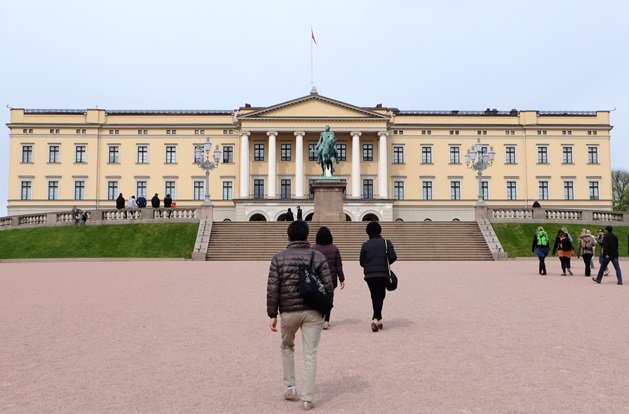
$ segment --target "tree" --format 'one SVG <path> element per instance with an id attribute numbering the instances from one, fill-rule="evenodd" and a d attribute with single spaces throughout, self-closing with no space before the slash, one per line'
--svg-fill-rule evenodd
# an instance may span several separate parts
<path id="1" fill-rule="evenodd" d="M 621 169 L 612 170 L 612 186 L 613 208 L 614 211 L 629 211 L 629 172 Z"/>

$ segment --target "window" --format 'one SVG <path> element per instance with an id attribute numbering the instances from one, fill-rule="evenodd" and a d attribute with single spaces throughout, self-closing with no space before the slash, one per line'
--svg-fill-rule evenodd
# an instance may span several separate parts
<path id="1" fill-rule="evenodd" d="M 508 200 L 517 200 L 517 185 L 516 181 L 507 181 L 507 185 L 506 198 Z"/>
<path id="2" fill-rule="evenodd" d="M 564 146 L 562 149 L 563 156 L 562 161 L 563 164 L 573 164 L 573 148 L 570 146 Z"/>
<path id="3" fill-rule="evenodd" d="M 49 181 L 48 184 L 48 200 L 58 200 L 59 198 L 59 182 L 57 181 Z"/>
<path id="4" fill-rule="evenodd" d="M 422 199 L 425 200 L 432 200 L 433 196 L 433 185 L 432 181 L 422 181 Z"/>
<path id="5" fill-rule="evenodd" d="M 374 196 L 373 179 L 363 179 L 363 198 L 366 199 L 372 199 Z M 372 144 L 367 144 L 370 145 Z"/>
<path id="6" fill-rule="evenodd" d="M 308 144 L 308 161 L 317 161 L 318 157 L 318 152 L 315 150 L 316 144 Z"/>
<path id="7" fill-rule="evenodd" d="M 505 135 L 515 135 L 515 131 L 511 130 L 511 131 L 506 130 L 508 131 L 505 131 Z"/>
<path id="8" fill-rule="evenodd" d="M 59 163 L 60 161 L 60 147 L 57 145 L 50 145 L 49 148 L 49 158 L 48 162 L 51 163 Z"/>
<path id="9" fill-rule="evenodd" d="M 573 181 L 564 181 L 564 200 L 574 200 L 574 185 Z"/>
<path id="10" fill-rule="evenodd" d="M 23 145 L 22 148 L 22 163 L 33 163 L 33 146 L 31 145 Z"/>
<path id="11" fill-rule="evenodd" d="M 107 185 L 108 191 L 107 199 L 111 201 L 116 199 L 117 198 L 119 193 L 118 186 L 118 181 L 110 180 Z"/>
<path id="12" fill-rule="evenodd" d="M 117 134 L 115 135 L 119 134 L 119 130 L 109 130 L 109 134 Z"/>
<path id="13" fill-rule="evenodd" d="M 422 130 L 422 135 L 431 135 L 431 130 Z"/>
<path id="14" fill-rule="evenodd" d="M 539 191 L 539 195 L 538 199 L 541 200 L 549 200 L 549 185 L 548 181 L 539 181 L 538 185 Z"/>
<path id="15" fill-rule="evenodd" d="M 455 131 L 451 130 L 450 133 L 450 135 L 459 135 L 459 131 Z"/>
<path id="16" fill-rule="evenodd" d="M 373 161 L 373 144 L 363 144 L 363 161 Z"/>
<path id="17" fill-rule="evenodd" d="M 169 164 L 173 164 L 177 163 L 177 148 L 176 146 L 172 146 L 168 145 L 170 146 L 166 146 L 166 163 Z"/>
<path id="18" fill-rule="evenodd" d="M 281 179 L 280 182 L 280 198 L 284 199 L 288 199 L 291 198 L 291 180 L 289 179 Z"/>
<path id="19" fill-rule="evenodd" d="M 404 200 L 404 182 L 402 181 L 394 181 L 393 184 L 393 198 L 396 200 Z"/>
<path id="20" fill-rule="evenodd" d="M 254 144 L 254 161 L 264 161 L 265 159 L 265 151 L 264 144 L 262 143 L 258 143 Z"/>
<path id="21" fill-rule="evenodd" d="M 572 135 L 572 131 L 562 131 L 562 135 Z"/>
<path id="22" fill-rule="evenodd" d="M 432 147 L 428 146 L 422 146 L 421 149 L 421 163 L 424 164 L 432 164 Z"/>
<path id="23" fill-rule="evenodd" d="M 481 181 L 481 195 L 484 201 L 485 199 L 485 201 L 489 200 L 489 182 L 487 181 Z"/>
<path id="24" fill-rule="evenodd" d="M 79 180 L 74 182 L 74 200 L 85 200 L 85 181 L 81 180 Z"/>
<path id="25" fill-rule="evenodd" d="M 262 179 L 254 179 L 254 186 L 253 184 L 254 192 L 254 199 L 263 199 L 264 197 L 264 180 Z"/>
<path id="26" fill-rule="evenodd" d="M 599 200 L 599 182 L 597 181 L 590 181 L 589 184 L 589 199 L 592 200 Z"/>
<path id="27" fill-rule="evenodd" d="M 76 134 L 86 134 L 86 129 L 76 129 Z"/>
<path id="28" fill-rule="evenodd" d="M 394 146 L 393 149 L 393 163 L 396 164 L 403 164 L 404 162 L 404 147 L 402 146 Z"/>
<path id="29" fill-rule="evenodd" d="M 111 145 L 113 146 L 109 146 L 109 152 L 108 163 L 118 163 L 120 162 L 119 153 L 119 146 L 115 145 L 117 146 Z"/>
<path id="30" fill-rule="evenodd" d="M 460 147 L 456 146 L 451 146 L 449 150 L 450 152 L 450 164 L 459 164 L 461 163 L 460 158 Z"/>
<path id="31" fill-rule="evenodd" d="M 599 163 L 598 156 L 598 147 L 592 146 L 588 148 L 588 164 L 597 164 Z"/>
<path id="32" fill-rule="evenodd" d="M 75 146 L 75 163 L 85 163 L 87 162 L 86 155 L 86 146 L 84 145 L 79 145 Z"/>
<path id="33" fill-rule="evenodd" d="M 138 134 L 146 134 L 144 135 L 148 134 L 148 130 L 138 130 Z"/>
<path id="34" fill-rule="evenodd" d="M 487 130 L 479 130 L 478 132 L 477 130 L 477 135 L 487 135 Z"/>
<path id="35" fill-rule="evenodd" d="M 234 147 L 232 146 L 223 146 L 223 163 L 234 163 Z"/>
<path id="36" fill-rule="evenodd" d="M 548 148 L 545 146 L 539 146 L 537 150 L 538 150 L 538 164 L 547 164 L 548 162 Z"/>
<path id="37" fill-rule="evenodd" d="M 141 180 L 143 181 L 137 181 L 136 184 L 136 198 L 139 197 L 147 197 L 147 181 Z"/>
<path id="38" fill-rule="evenodd" d="M 588 130 L 587 135 L 597 135 L 597 131 L 589 131 Z"/>
<path id="39" fill-rule="evenodd" d="M 347 145 L 345 144 L 338 144 L 336 145 L 338 161 L 346 161 L 347 159 L 346 153 L 347 151 Z"/>
<path id="40" fill-rule="evenodd" d="M 173 135 L 177 133 L 177 130 L 166 130 L 166 134 L 171 134 Z"/>
<path id="41" fill-rule="evenodd" d="M 547 135 L 547 131 L 538 130 L 537 133 L 539 135 Z"/>
<path id="42" fill-rule="evenodd" d="M 195 180 L 193 183 L 193 200 L 198 201 L 203 200 L 205 199 L 204 194 L 204 181 L 199 180 Z"/>
<path id="43" fill-rule="evenodd" d="M 148 163 L 148 146 L 144 145 L 138 145 L 137 148 L 137 154 L 136 163 L 141 164 Z"/>
<path id="44" fill-rule="evenodd" d="M 233 182 L 231 181 L 223 181 L 222 190 L 223 188 L 222 195 L 222 199 L 225 200 L 232 200 L 233 198 Z"/>
<path id="45" fill-rule="evenodd" d="M 284 144 L 280 144 L 280 160 L 283 161 L 291 161 L 291 144 L 287 143 L 282 143 Z"/>
<path id="46" fill-rule="evenodd" d="M 32 198 L 32 182 L 30 181 L 21 181 L 21 200 L 31 200 Z"/>
<path id="47" fill-rule="evenodd" d="M 176 198 L 176 183 L 177 182 L 168 180 L 169 181 L 165 181 L 165 190 L 164 194 L 172 196 L 170 197 L 174 199 Z"/>
<path id="48" fill-rule="evenodd" d="M 450 184 L 451 196 L 451 200 L 460 200 L 461 198 L 461 188 L 460 181 L 451 181 Z"/>
<path id="49" fill-rule="evenodd" d="M 516 147 L 512 146 L 508 146 L 505 148 L 506 154 L 506 159 L 505 163 L 508 164 L 516 164 Z"/>
<path id="50" fill-rule="evenodd" d="M 195 130 L 195 134 L 205 134 L 205 130 Z"/>
<path id="51" fill-rule="evenodd" d="M 193 159 L 196 164 L 205 160 L 205 152 L 204 145 L 195 145 L 194 148 Z"/>

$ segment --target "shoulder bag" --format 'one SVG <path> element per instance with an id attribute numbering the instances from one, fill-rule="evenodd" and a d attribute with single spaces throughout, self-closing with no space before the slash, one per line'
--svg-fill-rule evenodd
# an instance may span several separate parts
<path id="1" fill-rule="evenodd" d="M 397 289 L 398 285 L 398 278 L 395 274 L 390 268 L 390 266 L 388 254 L 388 244 L 386 239 L 384 239 L 385 247 L 385 253 L 386 257 L 389 276 L 385 284 L 385 288 L 389 291 L 393 291 Z"/>

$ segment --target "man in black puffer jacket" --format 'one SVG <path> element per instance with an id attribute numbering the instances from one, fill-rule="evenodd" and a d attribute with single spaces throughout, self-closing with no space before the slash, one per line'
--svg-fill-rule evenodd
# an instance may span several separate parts
<path id="1" fill-rule="evenodd" d="M 277 332 L 277 321 L 278 309 L 281 316 L 281 348 L 284 377 L 284 384 L 287 388 L 284 394 L 284 399 L 293 399 L 298 395 L 295 387 L 294 340 L 297 329 L 302 329 L 304 353 L 303 386 L 301 397 L 304 410 L 308 410 L 313 407 L 314 389 L 316 370 L 316 358 L 317 348 L 324 322 L 324 318 L 321 313 L 308 307 L 300 296 L 299 287 L 299 266 L 310 263 L 312 250 L 307 240 L 309 230 L 306 221 L 293 221 L 287 229 L 289 243 L 286 249 L 276 254 L 272 259 L 269 271 L 267 289 L 267 313 L 270 319 L 269 325 L 272 332 Z M 333 298 L 334 287 L 327 261 L 322 253 L 315 251 L 313 264 L 329 296 Z"/>

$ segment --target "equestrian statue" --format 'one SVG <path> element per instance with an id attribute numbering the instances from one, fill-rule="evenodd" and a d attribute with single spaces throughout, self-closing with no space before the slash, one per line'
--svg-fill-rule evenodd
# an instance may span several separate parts
<path id="1" fill-rule="evenodd" d="M 330 130 L 330 126 L 326 124 L 325 129 L 320 135 L 318 143 L 316 144 L 315 149 L 318 153 L 317 164 L 321 165 L 323 177 L 329 177 L 333 175 L 335 171 L 334 164 L 338 162 L 338 157 L 336 147 L 336 140 L 334 132 Z"/>

